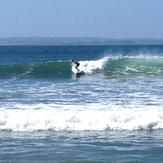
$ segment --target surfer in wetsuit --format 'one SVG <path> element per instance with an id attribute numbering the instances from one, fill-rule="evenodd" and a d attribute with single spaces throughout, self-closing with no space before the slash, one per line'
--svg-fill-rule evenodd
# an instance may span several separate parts
<path id="1" fill-rule="evenodd" d="M 78 68 L 80 64 L 78 61 L 71 60 L 71 61 L 75 66 L 75 67 L 78 71 L 79 73 L 79 69 Z"/>

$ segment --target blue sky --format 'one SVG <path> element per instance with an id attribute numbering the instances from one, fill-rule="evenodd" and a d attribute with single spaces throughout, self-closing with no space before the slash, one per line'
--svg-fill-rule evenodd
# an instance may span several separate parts
<path id="1" fill-rule="evenodd" d="M 0 0 L 0 37 L 11 37 L 36 36 L 59 37 L 95 37 L 118 38 L 163 38 L 163 0 Z"/>

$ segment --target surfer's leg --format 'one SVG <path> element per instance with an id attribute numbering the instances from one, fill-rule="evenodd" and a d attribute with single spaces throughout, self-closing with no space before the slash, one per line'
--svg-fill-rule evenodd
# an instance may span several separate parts
<path id="1" fill-rule="evenodd" d="M 75 67 L 78 71 L 79 73 L 78 65 Z"/>
<path id="2" fill-rule="evenodd" d="M 76 68 L 78 71 L 79 73 L 79 70 L 77 66 Z"/>

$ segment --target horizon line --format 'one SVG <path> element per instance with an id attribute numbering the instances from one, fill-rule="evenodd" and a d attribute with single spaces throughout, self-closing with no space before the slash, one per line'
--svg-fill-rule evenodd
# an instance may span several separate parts
<path id="1" fill-rule="evenodd" d="M 22 38 L 46 38 L 44 39 L 49 38 L 53 39 L 51 38 L 60 39 L 103 39 L 118 40 L 131 40 L 135 39 L 139 40 L 146 39 L 151 40 L 149 39 L 156 40 L 163 40 L 163 38 L 146 37 L 135 37 L 119 38 L 104 37 L 92 36 L 82 36 L 78 37 L 74 36 L 75 37 L 71 36 L 9 36 L 5 37 L 0 37 L 0 39 L 7 39 Z"/>

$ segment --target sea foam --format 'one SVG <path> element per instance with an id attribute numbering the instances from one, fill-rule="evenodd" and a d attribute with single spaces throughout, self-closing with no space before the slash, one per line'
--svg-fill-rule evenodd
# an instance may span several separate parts
<path id="1" fill-rule="evenodd" d="M 124 107 L 113 105 L 94 104 L 78 105 L 59 105 L 51 104 L 47 105 L 43 104 L 39 104 L 35 105 L 19 105 L 13 106 L 16 108 L 0 108 L 0 130 L 25 131 L 53 130 L 143 130 L 147 130 L 163 128 L 163 111 L 155 106 L 148 108 L 144 106 L 135 107 L 133 106 Z"/>
<path id="2" fill-rule="evenodd" d="M 98 60 L 90 61 L 80 61 L 80 70 L 86 73 L 93 73 L 94 71 L 102 69 L 105 64 L 108 60 L 109 58 L 108 57 L 104 57 L 104 58 Z"/>

